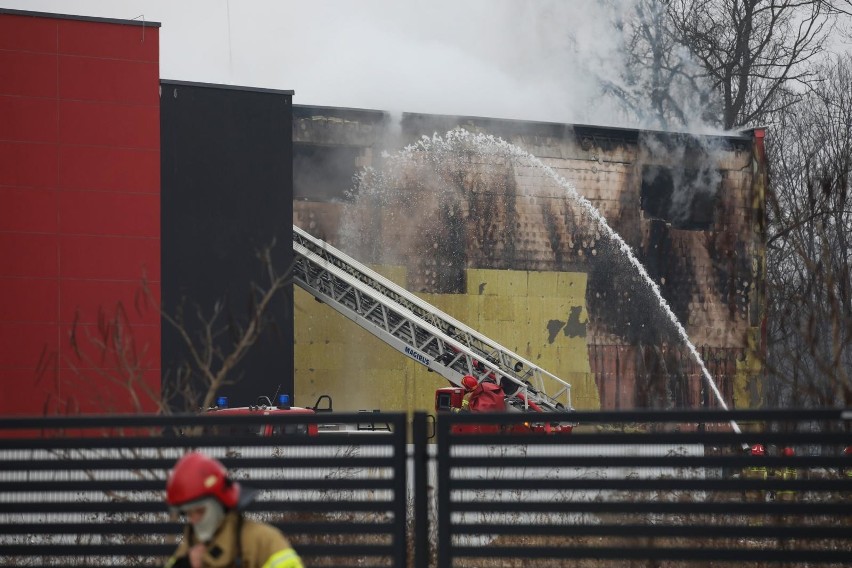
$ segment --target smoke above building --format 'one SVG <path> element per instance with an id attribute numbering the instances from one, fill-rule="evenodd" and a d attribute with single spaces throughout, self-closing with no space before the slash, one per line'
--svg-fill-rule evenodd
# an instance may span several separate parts
<path id="1" fill-rule="evenodd" d="M 652 113 L 635 106 L 642 96 L 625 106 L 623 93 L 638 81 L 636 65 L 628 65 L 626 36 L 638 5 L 654 4 L 648 0 L 604 0 L 588 2 L 493 0 L 429 1 L 362 0 L 358 2 L 258 0 L 250 3 L 227 0 L 143 0 L 109 4 L 98 0 L 4 0 L 4 7 L 67 14 L 161 22 L 161 78 L 295 91 L 295 104 L 443 115 L 468 116 L 657 129 Z"/>

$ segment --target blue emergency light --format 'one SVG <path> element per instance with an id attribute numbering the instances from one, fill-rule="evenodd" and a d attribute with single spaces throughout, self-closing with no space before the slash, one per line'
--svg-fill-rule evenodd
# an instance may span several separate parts
<path id="1" fill-rule="evenodd" d="M 280 394 L 278 397 L 278 407 L 281 409 L 290 409 L 290 398 L 289 394 Z"/>
<path id="2" fill-rule="evenodd" d="M 228 397 L 224 396 L 220 396 L 219 398 L 218 396 L 216 403 L 218 408 L 227 408 L 228 406 Z"/>

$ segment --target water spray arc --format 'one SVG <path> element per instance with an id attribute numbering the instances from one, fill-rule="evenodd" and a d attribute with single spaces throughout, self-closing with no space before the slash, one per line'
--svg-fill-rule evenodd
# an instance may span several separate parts
<path id="1" fill-rule="evenodd" d="M 581 206 L 596 224 L 604 230 L 625 256 L 654 295 L 666 316 L 674 326 L 679 336 L 700 368 L 704 380 L 719 404 L 725 410 L 729 409 L 723 397 L 696 348 L 690 340 L 688 335 L 662 294 L 659 287 L 633 253 L 630 247 L 618 233 L 610 227 L 602 215 L 593 204 L 579 193 L 573 185 L 536 157 L 523 149 L 502 139 L 489 135 L 478 133 L 474 134 L 460 127 L 448 132 L 444 138 L 437 135 L 423 137 L 417 142 L 407 147 L 397 155 L 397 159 L 404 160 L 411 159 L 417 153 L 424 152 L 433 162 L 443 161 L 447 155 L 463 145 L 473 146 L 483 153 L 488 152 L 505 156 L 511 159 L 527 163 L 543 172 L 553 181 L 568 192 L 569 197 Z M 735 433 L 740 434 L 741 430 L 733 419 L 730 423 Z"/>

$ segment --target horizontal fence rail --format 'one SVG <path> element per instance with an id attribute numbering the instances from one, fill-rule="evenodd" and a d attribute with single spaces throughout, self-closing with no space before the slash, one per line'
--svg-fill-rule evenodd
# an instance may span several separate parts
<path id="1" fill-rule="evenodd" d="M 843 449 L 851 444 L 850 412 L 824 411 L 647 412 L 553 413 L 547 420 L 578 423 L 571 436 L 521 433 L 514 427 L 530 418 L 519 414 L 446 414 L 437 421 L 437 566 L 561 566 L 623 566 L 628 562 L 652 561 L 655 566 L 717 566 L 716 561 L 736 566 L 764 566 L 766 562 L 786 566 L 852 566 L 852 456 L 844 455 Z M 765 447 L 765 456 L 751 455 L 749 448 L 757 443 Z M 732 432 L 731 420 L 742 426 L 742 435 Z M 793 448 L 795 456 L 782 455 L 785 447 Z M 496 430 L 495 434 L 483 435 L 476 432 Z"/>
<path id="2" fill-rule="evenodd" d="M 74 566 L 161 566 L 176 547 L 183 528 L 178 519 L 172 518 L 164 501 L 165 478 L 177 459 L 189 450 L 201 450 L 220 460 L 247 491 L 257 492 L 245 511 L 247 517 L 272 523 L 288 536 L 308 566 L 406 566 L 406 491 L 407 427 L 404 414 L 371 413 L 369 419 L 389 428 L 362 434 L 351 433 L 366 420 L 363 413 L 343 414 L 244 416 L 121 416 L 0 419 L 0 565 L 37 567 Z M 312 435 L 254 435 L 262 424 L 265 432 L 284 431 L 287 425 L 328 424 L 353 425 L 353 430 Z"/>
<path id="3" fill-rule="evenodd" d="M 220 459 L 245 487 L 257 492 L 245 514 L 274 524 L 289 536 L 308 566 L 477 566 L 565 566 L 596 568 L 627 565 L 682 566 L 852 566 L 852 457 L 842 453 L 852 442 L 849 411 L 670 411 L 666 412 L 579 412 L 547 414 L 548 421 L 576 423 L 572 435 L 531 432 L 515 426 L 531 417 L 523 414 L 441 414 L 433 424 L 424 413 L 415 413 L 411 433 L 404 414 L 370 413 L 369 420 L 388 425 L 386 430 L 357 430 L 366 420 L 364 413 L 285 416 L 119 416 L 0 419 L 0 566 L 159 566 L 178 544 L 183 525 L 170 515 L 163 499 L 166 474 L 181 454 L 199 448 Z M 317 423 L 319 435 L 254 435 L 260 431 L 300 431 L 286 426 Z M 764 456 L 751 456 L 743 449 L 758 443 L 767 448 Z M 731 432 L 732 420 L 741 426 L 742 435 Z M 792 447 L 796 455 L 787 458 L 780 450 Z"/>

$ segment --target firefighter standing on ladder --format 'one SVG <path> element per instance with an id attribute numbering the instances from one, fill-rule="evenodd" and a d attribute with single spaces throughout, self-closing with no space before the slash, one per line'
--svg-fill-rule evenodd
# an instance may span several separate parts
<path id="1" fill-rule="evenodd" d="M 456 412 L 470 412 L 470 399 L 474 391 L 478 385 L 476 378 L 471 375 L 465 375 L 462 379 L 462 385 L 465 390 L 465 393 L 462 398 L 461 407 L 457 409 L 452 409 Z"/>

